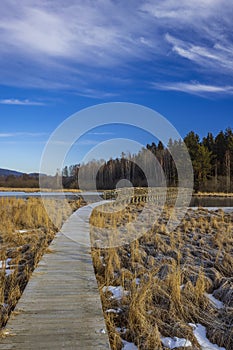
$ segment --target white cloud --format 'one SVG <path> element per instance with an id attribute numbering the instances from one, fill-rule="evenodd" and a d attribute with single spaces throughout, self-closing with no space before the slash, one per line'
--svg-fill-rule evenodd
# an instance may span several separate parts
<path id="1" fill-rule="evenodd" d="M 68 90 L 87 97 L 101 98 L 112 97 L 107 88 L 107 83 L 114 77 L 121 78 L 131 82 L 129 86 L 135 86 L 135 81 L 140 84 L 145 78 L 145 74 L 168 81 L 170 77 L 180 73 L 178 69 L 179 65 L 183 67 L 182 74 L 192 72 L 200 74 L 201 66 L 203 79 L 212 76 L 214 81 L 218 75 L 224 85 L 224 79 L 232 77 L 233 65 L 232 23 L 233 3 L 228 0 L 198 0 L 194 1 L 184 0 L 165 0 L 161 1 L 147 0 L 112 1 L 108 0 L 85 1 L 77 0 L 35 1 L 32 6 L 31 0 L 21 0 L 19 7 L 17 0 L 1 0 L 0 27 L 0 83 L 21 86 Z M 105 91 L 101 91 L 100 84 L 105 85 Z"/>
<path id="2" fill-rule="evenodd" d="M 213 94 L 233 94 L 233 86 L 224 86 L 210 85 L 202 84 L 198 82 L 191 82 L 187 83 L 183 82 L 176 82 L 174 83 L 160 83 L 162 84 L 156 83 L 152 84 L 153 88 L 155 89 L 173 91 L 178 91 L 187 93 L 200 95 Z"/>
<path id="3" fill-rule="evenodd" d="M 174 37 L 167 33 L 164 38 L 172 45 L 172 51 L 180 56 L 196 63 L 197 64 L 207 68 L 217 70 L 220 66 L 223 72 L 225 70 L 233 71 L 233 47 L 226 49 L 218 44 L 213 45 L 210 47 L 206 47 L 198 45 L 195 45 L 189 42 L 178 39 Z"/>
<path id="4" fill-rule="evenodd" d="M 218 7 L 223 6 L 223 2 L 226 6 L 228 2 L 227 0 L 198 0 L 194 1 L 184 0 L 165 0 L 158 2 L 152 1 L 147 1 L 143 3 L 141 8 L 145 11 L 149 13 L 159 20 L 163 19 L 167 20 L 178 21 L 184 23 L 189 23 L 190 26 L 190 21 L 197 20 L 208 17 L 214 13 Z"/>
<path id="5" fill-rule="evenodd" d="M 67 51 L 67 45 L 65 45 L 66 41 L 64 40 L 65 36 L 65 26 L 61 19 L 57 16 L 38 9 L 28 7 L 30 8 L 25 8 L 24 14 L 19 18 L 9 21 L 8 18 L 2 20 L 0 25 L 1 29 L 5 31 L 6 37 L 12 41 L 11 44 L 27 51 L 33 50 L 55 56 Z"/>
<path id="6" fill-rule="evenodd" d="M 165 0 L 158 3 L 152 1 L 148 1 L 142 5 L 143 10 L 155 18 L 158 25 L 161 29 L 161 32 L 165 31 L 164 37 L 168 44 L 170 44 L 171 52 L 169 55 L 173 60 L 175 65 L 179 57 L 186 59 L 195 65 L 186 68 L 194 71 L 198 71 L 198 66 L 202 66 L 207 74 L 232 74 L 233 68 L 233 61 L 232 26 L 233 3 L 226 0 L 198 0 L 194 1 L 184 0 Z"/>
<path id="7" fill-rule="evenodd" d="M 44 104 L 44 103 L 36 101 L 31 101 L 27 99 L 23 100 L 15 99 L 10 98 L 12 99 L 2 99 L 0 100 L 0 104 L 13 105 L 31 106 L 43 106 Z"/>
<path id="8" fill-rule="evenodd" d="M 95 99 L 111 98 L 117 96 L 117 94 L 115 93 L 106 92 L 95 89 L 88 89 L 84 87 L 80 92 L 77 92 L 77 95 L 85 97 L 87 97 Z"/>
<path id="9" fill-rule="evenodd" d="M 100 136 L 105 135 L 116 135 L 112 132 L 89 132 L 86 134 L 91 135 L 102 135 Z"/>
<path id="10" fill-rule="evenodd" d="M 6 138 L 11 137 L 14 135 L 11 133 L 0 133 L 0 138 Z"/>
<path id="11" fill-rule="evenodd" d="M 6 133 L 0 133 L 0 138 L 10 138 L 23 137 L 21 136 L 26 137 L 38 137 L 45 136 L 48 134 L 46 133 L 27 132 L 8 132 Z"/>
<path id="12" fill-rule="evenodd" d="M 66 4 L 61 1 L 57 1 L 56 7 L 50 2 L 44 2 L 30 5 L 30 2 L 23 0 L 16 16 L 12 16 L 9 12 L 9 6 L 5 3 L 8 15 L 2 18 L 0 24 L 0 28 L 4 34 L 3 39 L 10 50 L 15 47 L 21 52 L 25 52 L 30 55 L 35 59 L 40 59 L 39 55 L 45 55 L 48 57 L 58 57 L 67 58 L 79 62 L 91 64 L 96 64 L 99 66 L 116 64 L 122 55 L 126 58 L 130 56 L 137 56 L 138 53 L 137 44 L 134 39 L 139 39 L 139 34 L 147 24 L 142 22 L 142 27 L 138 25 L 139 15 L 135 11 L 127 13 L 128 22 L 126 20 L 126 4 L 120 1 L 117 5 L 110 1 L 72 1 Z"/>

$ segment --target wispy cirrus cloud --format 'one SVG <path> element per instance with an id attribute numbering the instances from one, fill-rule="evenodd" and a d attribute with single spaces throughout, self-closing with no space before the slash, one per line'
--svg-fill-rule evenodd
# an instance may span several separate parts
<path id="1" fill-rule="evenodd" d="M 180 65 L 183 67 L 182 74 L 194 73 L 198 75 L 202 74 L 202 79 L 213 77 L 213 83 L 217 75 L 223 83 L 233 74 L 233 43 L 231 19 L 233 15 L 233 4 L 226 0 L 198 0 L 194 2 L 183 0 L 165 0 L 158 3 L 149 0 L 142 5 L 143 10 L 150 15 L 154 17 L 168 46 L 167 47 L 167 54 L 171 62 L 173 62 L 173 69 Z M 162 38 L 163 50 L 166 46 Z"/>
<path id="2" fill-rule="evenodd" d="M 4 133 L 0 133 L 0 139 L 3 138 L 8 138 L 25 137 L 39 137 L 48 136 L 48 134 L 43 132 L 8 132 Z"/>
<path id="3" fill-rule="evenodd" d="M 129 82 L 129 89 L 135 89 L 135 83 L 143 85 L 146 79 L 169 81 L 175 75 L 197 75 L 201 74 L 203 79 L 216 81 L 216 76 L 223 86 L 228 84 L 233 75 L 233 55 L 232 30 L 233 4 L 230 0 L 198 0 L 194 2 L 185 0 L 165 0 L 161 1 L 147 0 L 112 1 L 108 0 L 87 1 L 73 0 L 66 2 L 62 0 L 53 1 L 39 1 L 32 3 L 28 0 L 22 0 L 19 8 L 17 0 L 1 0 L 0 27 L 0 83 L 4 84 L 57 90 L 58 89 L 72 91 L 78 95 L 93 98 L 110 98 L 123 90 L 121 85 L 116 85 L 113 94 L 108 91 L 108 83 L 117 77 Z M 182 73 L 178 68 L 182 67 Z"/>
<path id="4" fill-rule="evenodd" d="M 12 133 L 0 133 L 0 138 L 4 138 L 13 137 L 14 134 Z"/>
<path id="5" fill-rule="evenodd" d="M 141 15 L 138 4 L 126 3 L 122 1 L 115 3 L 109 0 L 92 2 L 74 1 L 65 2 L 60 0 L 55 3 L 42 1 L 33 4 L 27 0 L 22 0 L 19 8 L 16 0 L 3 0 L 1 4 L 0 25 L 0 83 L 10 85 L 32 87 L 55 90 L 59 89 L 73 91 L 82 96 L 94 98 L 103 98 L 112 97 L 106 89 L 102 91 L 94 86 L 103 79 L 108 82 L 113 76 L 119 77 L 118 73 L 112 71 L 112 68 L 126 65 L 130 62 L 141 58 L 147 52 L 143 49 L 148 46 L 146 35 L 142 35 L 141 31 L 146 34 L 148 26 L 145 20 L 141 21 Z M 96 79 L 97 71 L 101 71 L 100 78 Z"/>
<path id="6" fill-rule="evenodd" d="M 93 2 L 73 1 L 67 3 L 57 0 L 56 5 L 51 2 L 43 2 L 31 5 L 27 0 L 22 0 L 21 7 L 16 6 L 16 1 L 12 1 L 8 2 L 3 0 L 3 5 L 4 9 L 0 25 L 0 29 L 5 34 L 2 38 L 7 47 L 1 49 L 6 53 L 18 48 L 19 53 L 27 54 L 27 56 L 39 61 L 43 55 L 45 65 L 52 62 L 45 60 L 51 57 L 62 58 L 72 60 L 76 62 L 92 65 L 103 66 L 115 64 L 122 61 L 122 55 L 126 59 L 130 56 L 136 57 L 141 51 L 141 47 L 136 48 L 141 38 L 140 33 L 141 29 L 146 26 L 146 22 L 140 24 L 143 26 L 138 26 L 137 20 L 140 14 L 135 11 L 126 13 L 129 21 L 125 21 L 126 15 L 124 12 L 128 6 L 132 9 L 132 5 L 127 5 L 121 1 L 116 4 L 108 0 L 104 2 L 100 1 Z M 14 7 L 14 15 L 11 14 Z"/>
<path id="7" fill-rule="evenodd" d="M 26 99 L 23 100 L 11 98 L 9 99 L 0 99 L 0 104 L 10 105 L 33 106 L 44 106 L 45 104 L 45 103 L 37 101 L 33 101 Z"/>
<path id="8" fill-rule="evenodd" d="M 110 92 L 106 92 L 99 90 L 83 88 L 82 91 L 78 92 L 77 93 L 78 96 L 88 97 L 93 98 L 100 99 L 107 98 L 111 98 L 117 96 L 118 94 Z"/>
<path id="9" fill-rule="evenodd" d="M 112 135 L 116 135 L 112 132 L 108 132 L 102 131 L 104 132 L 99 131 L 101 132 L 89 132 L 86 134 L 90 135 L 103 136 Z"/>
<path id="10" fill-rule="evenodd" d="M 209 47 L 207 47 L 201 44 L 200 45 L 196 45 L 189 42 L 178 39 L 166 33 L 165 37 L 168 43 L 172 44 L 172 51 L 181 57 L 191 61 L 199 65 L 212 70 L 216 70 L 217 67 L 222 69 L 220 71 L 233 71 L 233 46 L 226 49 L 219 44 L 214 44 Z"/>
<path id="11" fill-rule="evenodd" d="M 143 1 L 141 7 L 145 12 L 149 13 L 159 20 L 165 19 L 166 21 L 170 19 L 174 23 L 175 21 L 183 24 L 188 23 L 190 26 L 190 21 L 193 25 L 194 20 L 196 22 L 210 16 L 216 14 L 216 9 L 221 9 L 223 5 L 227 6 L 229 2 L 226 0 L 197 0 L 193 2 L 185 0 L 165 0 L 158 2 L 151 0 Z"/>
<path id="12" fill-rule="evenodd" d="M 212 94 L 233 94 L 233 86 L 223 86 L 211 85 L 203 84 L 193 81 L 195 82 L 186 82 L 164 83 L 153 83 L 152 85 L 154 89 L 163 90 L 174 91 L 178 91 L 186 93 L 200 95 L 200 96 L 204 96 Z"/>

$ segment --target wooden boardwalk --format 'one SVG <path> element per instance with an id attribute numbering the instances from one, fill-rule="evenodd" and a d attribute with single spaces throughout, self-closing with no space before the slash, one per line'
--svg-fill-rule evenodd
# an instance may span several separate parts
<path id="1" fill-rule="evenodd" d="M 31 350 L 48 350 L 52 349 L 79 350 L 110 349 L 97 283 L 95 277 L 90 253 L 89 222 L 89 217 L 94 206 L 99 204 L 95 203 L 79 209 L 68 220 L 63 226 L 62 232 L 58 233 L 50 247 L 54 252 L 49 254 L 45 254 L 32 276 L 16 308 L 19 313 L 11 317 L 6 327 L 10 335 L 0 341 L 0 349 Z M 81 241 L 87 246 L 77 243 Z M 68 236 L 74 239 L 72 241 Z"/>

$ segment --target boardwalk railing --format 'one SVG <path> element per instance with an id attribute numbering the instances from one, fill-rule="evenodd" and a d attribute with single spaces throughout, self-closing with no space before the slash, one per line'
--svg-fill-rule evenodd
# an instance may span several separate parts
<path id="1" fill-rule="evenodd" d="M 152 203 L 156 205 L 160 205 L 165 203 L 167 205 L 175 205 L 176 201 L 178 197 L 178 188 L 166 188 L 157 187 L 153 188 L 125 188 L 113 190 L 108 190 L 104 191 L 103 197 L 105 200 L 114 199 L 123 204 L 126 203 L 134 203 L 136 204 L 141 202 L 148 203 Z M 190 195 L 190 188 L 179 188 L 179 204 L 181 205 L 186 204 Z"/>

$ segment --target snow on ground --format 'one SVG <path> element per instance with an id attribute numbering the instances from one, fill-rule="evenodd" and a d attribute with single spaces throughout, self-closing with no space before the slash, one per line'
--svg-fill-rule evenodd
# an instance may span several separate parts
<path id="1" fill-rule="evenodd" d="M 205 295 L 210 301 L 217 309 L 220 309 L 224 307 L 224 305 L 221 301 L 217 299 L 211 294 L 205 293 Z"/>
<path id="2" fill-rule="evenodd" d="M 9 262 L 10 264 L 11 258 L 7 258 L 6 260 L 0 261 L 0 269 L 4 268 L 9 269 L 10 267 Z"/>
<path id="3" fill-rule="evenodd" d="M 16 230 L 16 233 L 26 233 L 32 230 L 24 229 L 20 229 L 22 230 Z"/>
<path id="4" fill-rule="evenodd" d="M 208 210 L 211 211 L 223 210 L 226 213 L 232 213 L 233 211 L 233 207 L 203 207 L 203 208 Z M 190 207 L 190 209 L 194 210 L 198 210 L 200 208 L 198 207 Z"/>
<path id="5" fill-rule="evenodd" d="M 5 273 L 6 275 L 7 276 L 11 275 L 14 271 L 14 269 L 6 269 Z"/>
<path id="6" fill-rule="evenodd" d="M 0 269 L 3 269 L 4 267 L 5 271 L 6 276 L 7 276 L 11 275 L 14 271 L 15 270 L 11 268 L 10 262 L 12 259 L 10 258 L 5 259 L 7 260 L 0 261 Z"/>
<path id="7" fill-rule="evenodd" d="M 116 309 L 108 309 L 104 312 L 109 313 L 113 313 L 118 314 L 123 310 L 119 308 Z"/>
<path id="8" fill-rule="evenodd" d="M 211 211 L 215 211 L 219 209 L 223 210 L 225 213 L 229 213 L 233 212 L 233 208 L 231 207 L 207 207 L 207 209 Z"/>
<path id="9" fill-rule="evenodd" d="M 103 291 L 104 293 L 109 291 L 110 293 L 111 291 L 112 295 L 111 299 L 115 299 L 119 301 L 120 300 L 124 297 L 123 296 L 127 295 L 129 292 L 124 290 L 122 286 L 110 286 L 106 287 L 107 286 L 103 287 Z"/>
<path id="10" fill-rule="evenodd" d="M 125 334 L 127 330 L 127 328 L 123 327 L 124 328 L 118 327 L 116 327 L 116 331 L 120 334 Z"/>
<path id="11" fill-rule="evenodd" d="M 180 347 L 188 347 L 192 346 L 192 343 L 188 340 L 184 338 L 180 338 L 174 337 L 175 338 L 165 337 L 161 337 L 161 341 L 163 345 L 170 349 L 174 349 Z"/>
<path id="12" fill-rule="evenodd" d="M 193 332 L 196 338 L 202 349 L 203 350 L 226 350 L 225 348 L 221 347 L 220 347 L 216 344 L 211 343 L 206 336 L 206 328 L 200 324 L 195 324 L 189 323 L 189 325 L 193 328 Z"/>
<path id="13" fill-rule="evenodd" d="M 122 340 L 123 344 L 123 346 L 122 350 L 138 350 L 138 349 L 135 345 L 134 343 L 130 343 L 124 340 Z"/>

